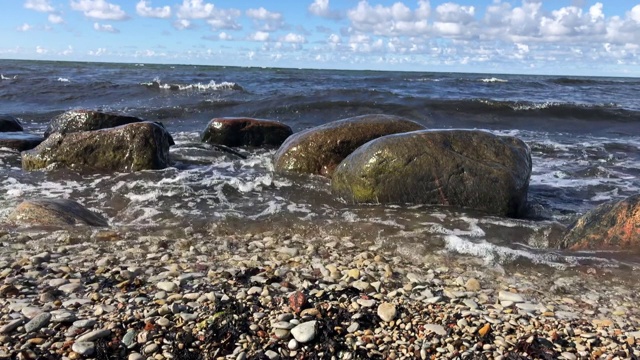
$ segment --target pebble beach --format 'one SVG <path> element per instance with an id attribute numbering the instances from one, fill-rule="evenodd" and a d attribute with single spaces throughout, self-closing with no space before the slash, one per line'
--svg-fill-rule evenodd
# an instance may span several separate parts
<path id="1" fill-rule="evenodd" d="M 229 234 L 213 229 L 195 233 L 188 228 L 169 234 L 164 230 L 143 232 L 114 228 L 108 230 L 0 231 L 0 359 L 441 359 L 631 359 L 640 357 L 640 289 L 630 276 L 619 276 L 625 270 L 587 267 L 556 269 L 546 266 L 505 266 L 451 253 L 430 253 L 419 260 L 365 238 L 269 231 L 261 233 Z"/>

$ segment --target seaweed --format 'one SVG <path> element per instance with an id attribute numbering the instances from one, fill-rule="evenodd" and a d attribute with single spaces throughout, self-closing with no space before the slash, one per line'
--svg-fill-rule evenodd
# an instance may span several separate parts
<path id="1" fill-rule="evenodd" d="M 203 345 L 201 348 L 204 353 L 217 353 L 217 356 L 224 356 L 232 353 L 241 334 L 245 333 L 249 333 L 249 327 L 250 323 L 249 318 L 251 311 L 246 307 L 244 303 L 235 299 L 223 303 L 217 302 L 214 308 L 214 314 L 205 330 L 203 341 Z"/>
<path id="2" fill-rule="evenodd" d="M 548 360 L 557 359 L 561 354 L 553 349 L 553 345 L 550 341 L 537 337 L 539 336 L 534 335 L 533 341 L 529 343 L 524 339 L 519 341 L 514 349 L 515 353 L 509 353 L 505 354 L 505 359 L 510 360 L 521 360 L 533 358 Z M 526 357 L 520 354 L 526 354 Z"/>

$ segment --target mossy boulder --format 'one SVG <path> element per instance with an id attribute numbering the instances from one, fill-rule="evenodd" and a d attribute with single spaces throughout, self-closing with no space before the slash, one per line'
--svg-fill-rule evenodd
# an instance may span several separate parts
<path id="1" fill-rule="evenodd" d="M 63 134 L 59 133 L 54 133 L 34 149 L 22 152 L 22 165 L 24 170 L 35 170 L 52 167 L 61 167 L 74 169 L 79 171 L 100 172 L 125 172 L 143 170 L 163 169 L 169 165 L 169 156 L 170 136 L 164 128 L 156 123 L 148 122 L 139 122 L 112 128 L 95 131 L 86 131 Z"/>
<path id="2" fill-rule="evenodd" d="M 15 117 L 8 115 L 4 114 L 0 114 L 0 132 L 16 132 L 23 131 L 23 128 L 20 122 Z"/>
<path id="3" fill-rule="evenodd" d="M 359 147 L 371 140 L 387 135 L 426 129 L 422 125 L 401 117 L 388 115 L 374 114 L 372 115 L 364 115 L 332 122 L 297 133 L 288 138 L 279 149 L 275 155 L 274 162 L 275 170 L 279 172 L 290 172 L 322 175 L 327 177 L 331 177 L 335 169 L 341 161 Z"/>
<path id="4" fill-rule="evenodd" d="M 14 211 L 8 216 L 9 221 L 19 225 L 56 226 L 67 226 L 82 225 L 102 227 L 108 226 L 107 222 L 103 217 L 96 213 L 89 210 L 82 205 L 74 201 L 65 199 L 36 199 L 25 201 L 18 205 Z"/>
<path id="5" fill-rule="evenodd" d="M 524 142 L 514 137 L 506 136 L 497 136 L 487 132 L 468 130 L 442 130 L 438 131 L 420 131 L 386 136 L 369 142 L 356 150 L 343 161 L 334 172 L 331 184 L 333 193 L 348 202 L 353 203 L 418 204 L 445 205 L 479 210 L 489 214 L 514 217 L 520 216 L 525 207 L 532 164 L 530 150 Z"/>
<path id="6" fill-rule="evenodd" d="M 589 250 L 640 249 L 640 194 L 622 200 L 606 202 L 586 213 L 570 226 L 568 232 L 564 237 L 561 243 L 561 247 L 573 250 Z"/>
<path id="7" fill-rule="evenodd" d="M 0 132 L 0 147 L 9 148 L 14 150 L 21 151 L 29 150 L 34 148 L 41 143 L 44 139 L 42 136 L 20 132 Z"/>
<path id="8" fill-rule="evenodd" d="M 216 145 L 223 145 L 232 147 L 247 146 L 279 146 L 293 133 L 290 127 L 278 121 L 239 117 L 241 118 L 215 118 L 210 121 L 202 135 L 202 141 L 208 143 Z"/>
<path id="9" fill-rule="evenodd" d="M 59 133 L 64 134 L 85 131 L 91 131 L 116 127 L 127 124 L 145 121 L 143 119 L 136 117 L 90 110 L 72 110 L 63 113 L 53 118 L 50 122 L 44 134 L 47 137 L 54 133 Z"/>

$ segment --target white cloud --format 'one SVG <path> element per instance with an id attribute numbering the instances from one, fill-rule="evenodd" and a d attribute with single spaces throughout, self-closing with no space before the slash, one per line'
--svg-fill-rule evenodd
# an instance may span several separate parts
<path id="1" fill-rule="evenodd" d="M 221 32 L 220 34 L 219 32 L 218 38 L 225 41 L 232 40 L 233 38 L 233 37 L 225 32 Z"/>
<path id="2" fill-rule="evenodd" d="M 53 24 L 59 24 L 64 23 L 64 20 L 60 15 L 56 14 L 49 14 L 48 17 L 48 21 L 52 23 Z"/>
<path id="3" fill-rule="evenodd" d="M 271 12 L 262 7 L 256 9 L 248 9 L 245 14 L 250 18 L 254 20 L 255 23 L 259 25 L 259 30 L 264 31 L 271 32 L 276 31 L 283 27 L 284 25 L 283 17 L 281 13 Z"/>
<path id="4" fill-rule="evenodd" d="M 342 14 L 340 12 L 332 10 L 330 8 L 329 0 L 314 0 L 308 7 L 308 12 L 316 16 L 331 19 L 338 19 L 342 18 Z"/>
<path id="5" fill-rule="evenodd" d="M 166 6 L 153 8 L 151 6 L 150 1 L 140 0 L 136 5 L 136 10 L 137 14 L 144 17 L 161 18 L 169 18 L 171 15 L 171 10 L 170 6 Z"/>
<path id="6" fill-rule="evenodd" d="M 178 19 L 191 19 L 189 20 L 202 19 L 207 20 L 207 23 L 215 30 L 225 29 L 234 30 L 238 30 L 243 27 L 236 21 L 241 15 L 241 11 L 236 9 L 223 9 L 217 8 L 213 3 L 205 3 L 201 0 L 183 0 L 182 4 L 178 8 L 177 15 Z M 186 27 L 182 24 L 178 23 L 173 25 L 180 29 L 191 28 L 191 23 Z"/>
<path id="7" fill-rule="evenodd" d="M 26 0 L 24 6 L 27 10 L 28 9 L 40 12 L 51 12 L 55 11 L 49 0 Z"/>
<path id="8" fill-rule="evenodd" d="M 628 15 L 630 19 L 638 23 L 640 23 L 640 4 L 635 6 L 630 10 L 630 11 Z"/>
<path id="9" fill-rule="evenodd" d="M 16 30 L 20 31 L 21 32 L 25 32 L 33 29 L 33 27 L 27 23 L 23 23 L 23 24 L 17 27 Z"/>
<path id="10" fill-rule="evenodd" d="M 357 31 L 383 36 L 407 35 L 411 36 L 415 36 L 427 33 L 429 28 L 427 16 L 431 13 L 428 1 L 419 1 L 417 10 L 412 10 L 402 3 L 397 2 L 388 7 L 380 5 L 372 6 L 365 0 L 361 0 L 355 8 L 348 11 L 347 14 L 353 28 Z"/>
<path id="11" fill-rule="evenodd" d="M 72 9 L 78 11 L 82 11 L 85 16 L 89 18 L 103 20 L 124 20 L 128 18 L 127 14 L 117 5 L 109 3 L 104 0 L 71 0 L 70 4 Z"/>
<path id="12" fill-rule="evenodd" d="M 115 33 L 119 33 L 119 30 L 113 27 L 112 25 L 108 24 L 100 24 L 96 22 L 93 26 L 96 31 L 103 32 Z"/>
<path id="13" fill-rule="evenodd" d="M 337 44 L 341 42 L 341 39 L 339 35 L 335 34 L 331 34 L 329 37 L 328 42 L 333 44 Z"/>
<path id="14" fill-rule="evenodd" d="M 248 39 L 253 41 L 264 42 L 268 40 L 270 35 L 268 32 L 258 31 L 254 33 L 250 35 L 249 35 Z"/>
<path id="15" fill-rule="evenodd" d="M 288 34 L 280 38 L 280 41 L 290 43 L 303 44 L 307 42 L 307 41 L 304 35 L 292 33 L 288 33 Z"/>
<path id="16" fill-rule="evenodd" d="M 48 50 L 38 45 L 37 47 L 36 45 L 36 53 L 39 54 L 44 55 L 42 54 L 47 54 L 48 52 Z"/>
<path id="17" fill-rule="evenodd" d="M 88 55 L 93 56 L 101 56 L 106 54 L 107 53 L 107 49 L 105 48 L 99 48 L 95 51 L 91 50 L 88 52 Z"/>
<path id="18" fill-rule="evenodd" d="M 190 20 L 184 19 L 178 19 L 180 20 L 176 20 L 173 24 L 174 27 L 179 30 L 189 29 L 193 27 L 193 26 Z"/>
<path id="19" fill-rule="evenodd" d="M 59 51 L 59 55 L 64 56 L 68 56 L 72 54 L 73 54 L 73 48 L 70 44 L 66 49 L 60 52 Z"/>

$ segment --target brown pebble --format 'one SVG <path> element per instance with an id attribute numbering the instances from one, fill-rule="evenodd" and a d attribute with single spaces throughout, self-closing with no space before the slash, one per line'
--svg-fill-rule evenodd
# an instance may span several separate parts
<path id="1" fill-rule="evenodd" d="M 491 329 L 491 327 L 489 323 L 488 323 L 483 326 L 483 327 L 478 330 L 478 334 L 482 337 L 486 336 L 489 332 Z"/>

